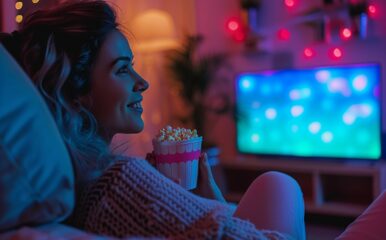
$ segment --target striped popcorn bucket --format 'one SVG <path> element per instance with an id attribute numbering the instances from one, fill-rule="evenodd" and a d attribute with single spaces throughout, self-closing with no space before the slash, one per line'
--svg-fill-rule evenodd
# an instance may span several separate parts
<path id="1" fill-rule="evenodd" d="M 173 180 L 178 180 L 180 185 L 186 189 L 189 190 L 196 188 L 197 184 L 199 158 L 201 151 L 202 137 L 197 137 L 189 140 L 179 141 L 163 141 L 161 142 L 153 139 L 153 144 L 155 155 L 156 164 L 156 168 L 167 177 Z"/>

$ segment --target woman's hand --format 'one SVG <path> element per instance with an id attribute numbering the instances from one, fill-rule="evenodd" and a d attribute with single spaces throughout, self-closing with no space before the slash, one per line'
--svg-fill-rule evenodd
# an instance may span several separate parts
<path id="1" fill-rule="evenodd" d="M 199 160 L 199 168 L 198 179 L 197 188 L 191 191 L 194 193 L 203 197 L 204 197 L 217 200 L 222 202 L 226 202 L 219 188 L 216 183 L 212 174 L 211 168 L 208 162 L 208 158 L 206 153 L 201 153 Z"/>
<path id="2" fill-rule="evenodd" d="M 226 202 L 219 188 L 216 183 L 212 174 L 211 168 L 208 162 L 207 153 L 201 153 L 199 160 L 199 169 L 197 186 L 198 187 L 190 191 L 203 197 L 217 200 L 222 202 Z M 155 157 L 154 152 L 146 154 L 146 159 L 151 165 L 155 167 Z M 179 179 L 170 179 L 173 181 L 179 185 Z"/>

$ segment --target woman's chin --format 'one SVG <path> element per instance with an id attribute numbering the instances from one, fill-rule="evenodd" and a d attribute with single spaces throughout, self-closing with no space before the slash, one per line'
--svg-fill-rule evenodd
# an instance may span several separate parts
<path id="1" fill-rule="evenodd" d="M 142 121 L 141 123 L 133 124 L 127 128 L 125 129 L 125 133 L 132 134 L 139 133 L 143 131 L 144 127 L 144 125 Z"/>

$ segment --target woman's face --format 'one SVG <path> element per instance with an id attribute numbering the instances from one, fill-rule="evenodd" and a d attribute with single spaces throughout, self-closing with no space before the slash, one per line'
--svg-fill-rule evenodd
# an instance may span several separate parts
<path id="1" fill-rule="evenodd" d="M 115 30 L 107 35 L 107 37 L 103 43 L 91 71 L 91 91 L 86 102 L 89 102 L 89 109 L 94 115 L 98 123 L 100 130 L 100 134 L 109 140 L 115 133 L 137 133 L 143 130 L 144 124 L 141 117 L 143 110 L 141 103 L 142 101 L 142 94 L 149 86 L 148 82 L 143 79 L 133 68 L 133 54 L 126 38 L 121 32 Z"/>

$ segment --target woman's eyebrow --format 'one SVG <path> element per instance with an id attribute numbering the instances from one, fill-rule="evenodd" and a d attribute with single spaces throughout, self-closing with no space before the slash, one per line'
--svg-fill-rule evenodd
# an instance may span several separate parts
<path id="1" fill-rule="evenodd" d="M 112 67 L 119 61 L 124 61 L 131 62 L 132 59 L 130 57 L 124 56 L 120 56 L 122 57 L 119 57 L 115 59 L 114 60 L 110 65 Z"/>

